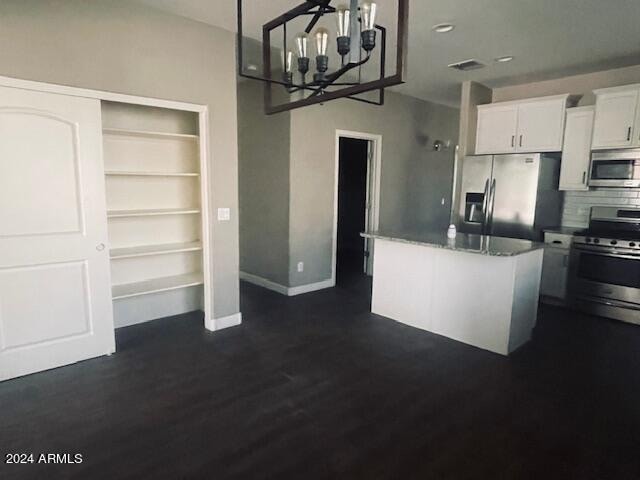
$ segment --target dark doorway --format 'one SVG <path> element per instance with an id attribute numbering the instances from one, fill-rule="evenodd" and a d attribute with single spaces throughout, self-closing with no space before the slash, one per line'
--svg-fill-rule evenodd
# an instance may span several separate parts
<path id="1" fill-rule="evenodd" d="M 364 276 L 365 250 L 365 241 L 360 235 L 365 229 L 366 221 L 367 181 L 369 141 L 365 140 L 341 137 L 339 141 L 338 209 L 337 244 L 337 283 L 343 283 L 356 276 Z"/>

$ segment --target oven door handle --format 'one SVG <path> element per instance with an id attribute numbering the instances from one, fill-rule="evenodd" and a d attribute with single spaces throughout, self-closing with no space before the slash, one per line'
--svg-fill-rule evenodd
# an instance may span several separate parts
<path id="1" fill-rule="evenodd" d="M 606 300 L 601 297 L 588 296 L 582 295 L 576 295 L 575 298 L 586 301 L 600 304 L 613 307 L 619 307 L 627 309 L 636 311 L 640 311 L 640 305 L 636 306 L 627 302 L 620 302 L 613 300 Z"/>
<path id="2" fill-rule="evenodd" d="M 573 247 L 578 251 L 584 252 L 595 255 L 614 258 L 619 258 L 635 260 L 640 260 L 640 254 L 634 255 L 636 254 L 612 253 L 600 251 L 595 249 L 579 247 Z"/>

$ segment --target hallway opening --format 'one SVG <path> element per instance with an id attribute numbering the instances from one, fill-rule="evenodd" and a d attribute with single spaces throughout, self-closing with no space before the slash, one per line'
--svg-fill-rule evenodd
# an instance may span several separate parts
<path id="1" fill-rule="evenodd" d="M 356 277 L 371 273 L 370 248 L 371 243 L 359 235 L 368 228 L 373 224 L 372 215 L 373 194 L 375 187 L 373 183 L 374 176 L 372 158 L 375 146 L 371 140 L 346 136 L 340 136 L 338 140 L 337 191 L 336 246 L 336 284 L 349 283 Z"/>

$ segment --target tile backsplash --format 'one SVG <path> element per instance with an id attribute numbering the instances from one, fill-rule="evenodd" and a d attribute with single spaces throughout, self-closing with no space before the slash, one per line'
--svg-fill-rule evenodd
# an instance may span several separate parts
<path id="1" fill-rule="evenodd" d="M 565 197 L 562 218 L 562 225 L 568 227 L 584 227 L 588 226 L 590 211 L 591 206 L 633 206 L 640 207 L 640 189 L 613 189 L 602 188 L 581 192 L 565 192 Z"/>

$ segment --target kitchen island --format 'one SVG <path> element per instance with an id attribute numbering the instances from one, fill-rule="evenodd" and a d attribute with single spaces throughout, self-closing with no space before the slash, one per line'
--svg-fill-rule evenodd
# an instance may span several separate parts
<path id="1" fill-rule="evenodd" d="M 458 233 L 455 239 L 448 239 L 445 233 L 404 233 L 379 231 L 363 233 L 362 237 L 375 239 L 375 250 L 373 276 L 372 312 L 400 322 L 506 356 L 530 340 L 536 321 L 544 245 L 531 241 L 471 234 Z"/>

